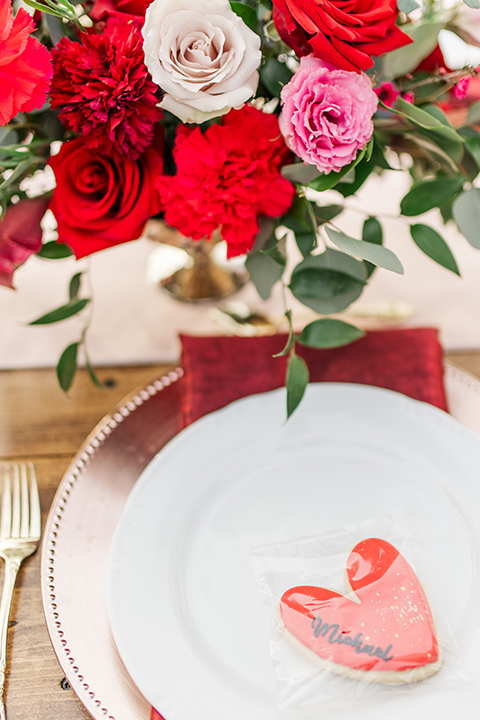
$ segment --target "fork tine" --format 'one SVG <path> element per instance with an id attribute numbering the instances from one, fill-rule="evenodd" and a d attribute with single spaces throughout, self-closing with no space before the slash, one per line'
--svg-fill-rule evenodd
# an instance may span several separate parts
<path id="1" fill-rule="evenodd" d="M 21 513 L 20 538 L 28 538 L 30 529 L 30 509 L 29 492 L 27 478 L 27 470 L 26 465 L 22 463 L 20 466 L 20 501 Z"/>
<path id="2" fill-rule="evenodd" d="M 41 532 L 41 513 L 39 495 L 38 487 L 34 465 L 29 463 L 30 475 L 30 535 L 35 538 L 40 538 Z"/>
<path id="3" fill-rule="evenodd" d="M 10 537 L 11 527 L 11 488 L 10 467 L 6 465 L 4 473 L 4 481 L 1 511 L 0 537 L 3 539 Z"/>
<path id="4" fill-rule="evenodd" d="M 12 514 L 11 537 L 17 539 L 20 535 L 20 517 L 21 513 L 20 502 L 20 491 L 19 468 L 16 463 L 13 467 L 13 481 L 12 504 Z"/>

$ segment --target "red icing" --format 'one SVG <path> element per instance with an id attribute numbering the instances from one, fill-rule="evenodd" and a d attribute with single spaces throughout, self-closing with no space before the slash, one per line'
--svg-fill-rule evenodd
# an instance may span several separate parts
<path id="1" fill-rule="evenodd" d="M 307 648 L 323 659 L 355 670 L 389 672 L 410 670 L 436 662 L 440 658 L 432 613 L 423 589 L 415 573 L 400 553 L 385 540 L 370 538 L 359 543 L 350 554 L 346 567 L 348 581 L 356 596 L 345 596 L 325 588 L 305 586 L 292 588 L 285 592 L 280 603 L 281 616 L 286 629 Z"/>

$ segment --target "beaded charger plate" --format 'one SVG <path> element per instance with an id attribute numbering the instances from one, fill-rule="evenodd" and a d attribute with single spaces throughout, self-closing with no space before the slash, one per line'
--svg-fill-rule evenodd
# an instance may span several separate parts
<path id="1" fill-rule="evenodd" d="M 52 643 L 63 671 L 82 703 L 95 720 L 148 720 L 151 708 L 131 679 L 120 658 L 110 629 L 107 604 L 107 577 L 112 538 L 130 491 L 142 472 L 159 450 L 180 431 L 179 414 L 181 397 L 182 371 L 178 369 L 133 393 L 99 423 L 82 446 L 63 478 L 52 505 L 45 530 L 42 554 L 42 588 L 46 620 Z M 480 381 L 447 362 L 445 369 L 445 379 L 450 411 L 455 418 L 480 434 Z"/>

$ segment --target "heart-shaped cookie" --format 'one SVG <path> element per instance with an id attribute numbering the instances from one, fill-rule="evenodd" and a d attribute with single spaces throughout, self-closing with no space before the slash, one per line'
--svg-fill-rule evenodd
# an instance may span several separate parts
<path id="1" fill-rule="evenodd" d="M 441 654 L 436 635 L 434 618 L 424 591 L 414 571 L 395 547 L 382 539 L 370 538 L 358 543 L 348 557 L 346 569 L 346 586 L 349 594 L 344 595 L 322 587 L 304 586 L 291 588 L 283 594 L 279 607 L 279 624 L 288 642 L 309 661 L 324 668 L 351 678 L 394 684 L 419 681 L 437 672 L 441 664 Z"/>

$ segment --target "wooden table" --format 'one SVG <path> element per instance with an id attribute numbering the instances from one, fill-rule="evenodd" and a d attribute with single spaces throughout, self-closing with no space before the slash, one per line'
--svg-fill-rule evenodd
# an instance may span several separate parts
<path id="1" fill-rule="evenodd" d="M 0 461 L 32 461 L 36 464 L 43 513 L 45 518 L 57 487 L 70 462 L 86 437 L 103 416 L 136 387 L 144 385 L 154 377 L 164 374 L 172 366 L 147 366 L 131 368 L 101 368 L 98 373 L 106 388 L 102 390 L 93 387 L 84 371 L 80 371 L 68 398 L 58 387 L 54 370 L 17 370 L 0 372 Z M 65 680 L 50 643 L 44 620 L 40 587 L 40 552 L 24 562 L 19 573 L 12 607 L 9 637 L 9 664 L 6 681 L 6 699 L 8 720 L 84 720 L 90 717 Z M 447 358 L 480 378 L 480 352 L 447 354 Z M 0 570 L 0 583 L 3 583 L 3 566 Z"/>

